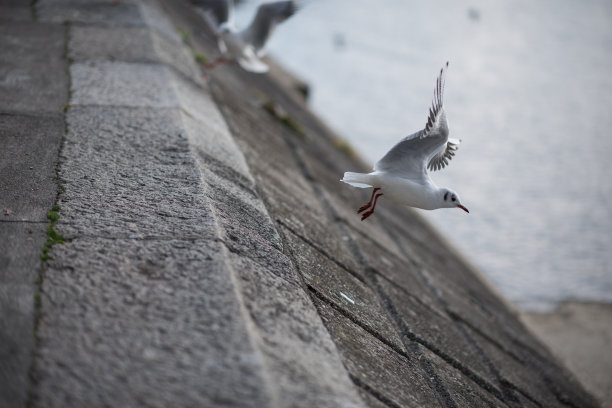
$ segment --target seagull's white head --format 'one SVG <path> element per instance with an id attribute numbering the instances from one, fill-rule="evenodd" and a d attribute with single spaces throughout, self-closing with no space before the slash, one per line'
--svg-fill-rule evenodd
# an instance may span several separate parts
<path id="1" fill-rule="evenodd" d="M 463 210 L 468 213 L 470 212 L 466 207 L 462 205 L 458 194 L 451 190 L 446 188 L 441 188 L 439 193 L 441 204 L 440 208 L 459 208 Z"/>

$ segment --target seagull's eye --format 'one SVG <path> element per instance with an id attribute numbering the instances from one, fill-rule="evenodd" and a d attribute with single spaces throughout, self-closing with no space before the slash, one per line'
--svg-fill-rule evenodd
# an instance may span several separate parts
<path id="1" fill-rule="evenodd" d="M 454 203 L 456 201 L 456 197 L 454 196 L 451 198 Z"/>

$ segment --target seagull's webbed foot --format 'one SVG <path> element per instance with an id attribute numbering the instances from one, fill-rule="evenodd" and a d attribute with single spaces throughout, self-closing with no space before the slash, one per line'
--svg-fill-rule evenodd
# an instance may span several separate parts
<path id="1" fill-rule="evenodd" d="M 371 202 L 369 203 L 368 203 L 358 209 L 357 213 L 359 214 L 366 210 L 371 206 Z"/>
<path id="2" fill-rule="evenodd" d="M 379 198 L 385 194 L 382 193 L 378 193 L 374 198 L 373 204 L 371 209 L 370 210 L 363 213 L 362 216 L 361 221 L 363 221 L 368 218 L 368 217 L 374 213 L 376 204 L 378 199 Z"/>
<path id="3" fill-rule="evenodd" d="M 374 199 L 375 199 L 375 195 L 378 190 L 380 190 L 380 188 L 374 188 L 369 202 L 363 206 L 359 208 L 359 209 L 357 212 L 358 214 L 366 210 L 371 206 Z M 362 219 L 363 221 L 363 218 Z"/>
<path id="4" fill-rule="evenodd" d="M 368 218 L 368 217 L 374 213 L 374 211 L 370 210 L 371 211 L 364 212 L 362 215 L 361 221 L 363 221 Z"/>

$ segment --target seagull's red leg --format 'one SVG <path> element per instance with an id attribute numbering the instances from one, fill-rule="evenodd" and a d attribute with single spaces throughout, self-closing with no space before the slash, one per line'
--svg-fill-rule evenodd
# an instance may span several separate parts
<path id="1" fill-rule="evenodd" d="M 374 213 L 376 204 L 379 197 L 383 196 L 384 194 L 382 193 L 380 193 L 375 196 L 372 208 L 368 211 L 363 213 L 362 216 L 361 221 L 365 220 L 367 218 Z"/>
<path id="2" fill-rule="evenodd" d="M 215 68 L 216 66 L 220 64 L 223 57 L 220 57 L 215 60 L 209 63 L 205 63 L 203 67 L 207 70 L 211 70 Z"/>
<path id="3" fill-rule="evenodd" d="M 225 64 L 232 65 L 236 63 L 236 61 L 232 59 L 228 59 L 222 56 L 210 63 L 204 64 L 204 68 L 208 71 L 211 71 L 219 65 Z M 206 82 L 210 80 L 210 76 L 208 72 L 206 72 L 203 76 Z"/>
<path id="4" fill-rule="evenodd" d="M 226 58 L 222 56 L 210 63 L 204 64 L 205 69 L 210 70 L 211 70 L 215 68 L 219 65 L 226 64 L 233 64 L 234 60 Z"/>
<path id="5" fill-rule="evenodd" d="M 374 197 L 377 191 L 381 189 L 379 188 L 374 188 L 372 194 L 370 201 L 365 205 L 359 208 L 358 213 L 358 214 L 364 211 L 370 207 L 371 206 L 374 199 Z"/>

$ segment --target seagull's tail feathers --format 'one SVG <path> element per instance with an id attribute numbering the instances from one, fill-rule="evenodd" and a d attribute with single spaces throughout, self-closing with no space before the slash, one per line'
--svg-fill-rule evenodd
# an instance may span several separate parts
<path id="1" fill-rule="evenodd" d="M 268 71 L 269 67 L 259 59 L 253 55 L 250 55 L 246 58 L 238 58 L 238 62 L 241 66 L 243 68 L 247 71 L 254 73 L 264 73 Z"/>
<path id="2" fill-rule="evenodd" d="M 354 187 L 361 188 L 368 188 L 373 187 L 371 183 L 371 178 L 370 174 L 359 173 L 351 172 L 345 172 L 343 179 L 339 180 L 350 185 Z"/>
<path id="3" fill-rule="evenodd" d="M 256 73 L 260 74 L 265 73 L 269 70 L 269 67 L 265 64 L 260 62 L 256 62 L 244 60 L 238 60 L 238 61 L 242 68 L 249 72 Z"/>

